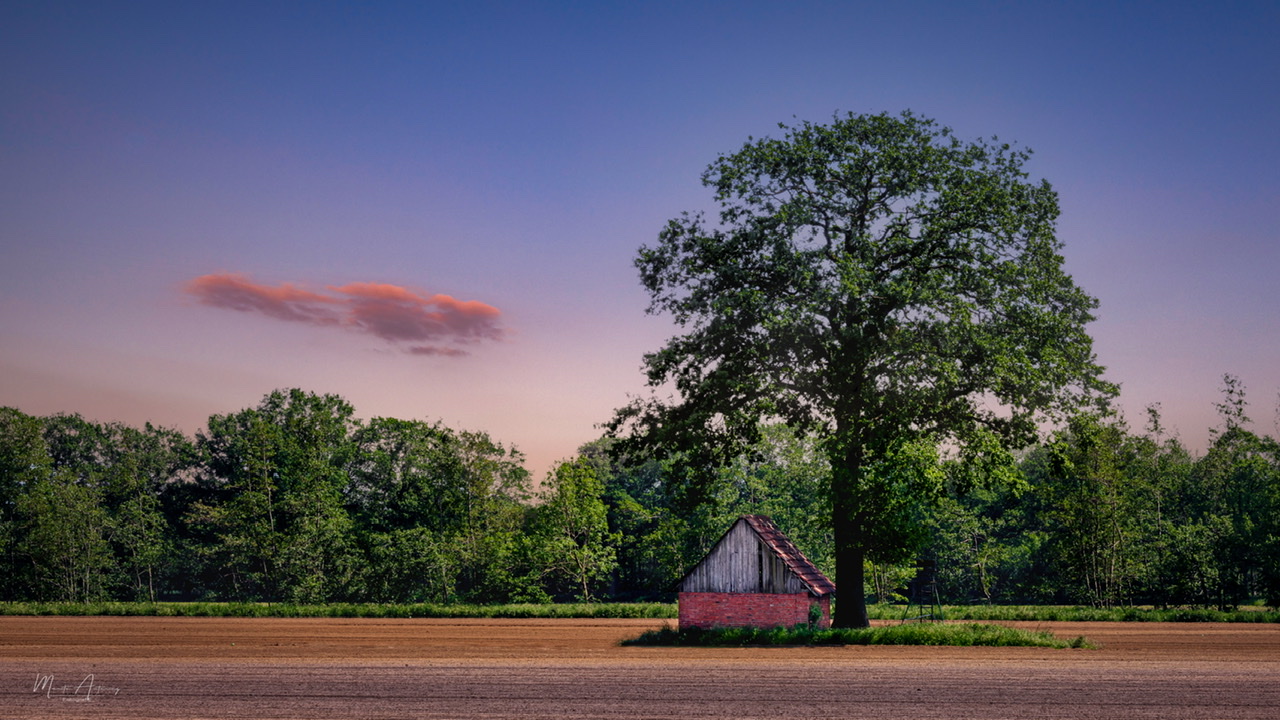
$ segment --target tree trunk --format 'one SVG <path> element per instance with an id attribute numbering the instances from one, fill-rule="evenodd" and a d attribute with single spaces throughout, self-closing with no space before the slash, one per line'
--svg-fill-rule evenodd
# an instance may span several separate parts
<path id="1" fill-rule="evenodd" d="M 842 543 L 840 524 L 836 524 L 836 570 L 838 594 L 838 599 L 832 627 L 845 628 L 865 628 L 870 626 L 864 591 L 864 568 L 865 553 L 859 544 Z"/>
<path id="2" fill-rule="evenodd" d="M 841 463 L 833 463 L 832 488 L 832 519 L 835 550 L 836 578 L 838 598 L 832 627 L 845 628 L 864 628 L 869 626 L 864 587 L 865 540 L 862 536 L 864 529 L 858 518 L 858 502 L 856 489 L 861 468 L 860 451 L 845 452 Z"/>

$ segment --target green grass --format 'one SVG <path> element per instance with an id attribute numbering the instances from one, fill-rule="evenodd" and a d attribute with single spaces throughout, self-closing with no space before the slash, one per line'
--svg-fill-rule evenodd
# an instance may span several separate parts
<path id="1" fill-rule="evenodd" d="M 646 632 L 639 636 L 622 642 L 625 646 L 748 646 L 887 645 L 1036 647 L 1059 648 L 1093 648 L 1083 636 L 1067 641 L 1046 632 L 1035 632 L 996 625 L 967 623 L 914 623 L 858 629 L 817 630 L 802 626 L 791 628 L 729 628 L 677 630 L 669 626 Z"/>
<path id="2" fill-rule="evenodd" d="M 114 602 L 66 603 L 62 602 L 0 602 L 0 615 L 73 616 L 167 616 L 190 617 L 277 617 L 410 618 L 675 618 L 677 606 L 666 603 L 600 603 L 487 605 L 419 603 L 415 604 L 342 603 L 320 604 L 267 603 L 167 602 L 148 603 Z"/>
<path id="3" fill-rule="evenodd" d="M 675 603 L 586 603 L 486 605 L 417 603 L 411 604 L 350 603 L 309 604 L 281 603 L 163 602 L 101 602 L 79 603 L 53 602 L 0 602 L 0 615 L 73 615 L 246 617 L 484 618 L 676 618 L 677 612 Z M 1080 622 L 1114 621 L 1133 622 L 1229 622 L 1280 623 L 1280 612 L 1252 605 L 1229 613 L 1210 609 L 1098 608 L 1063 606 L 1028 606 L 974 605 L 943 607 L 943 617 L 948 620 L 987 621 Z M 867 608 L 872 620 L 903 620 L 906 608 L 901 605 L 872 605 Z"/>
<path id="4" fill-rule="evenodd" d="M 1147 607 L 1097 608 L 1074 606 L 1028 606 L 975 605 L 971 606 L 944 606 L 941 611 L 946 620 L 993 621 L 1086 622 L 1110 621 L 1123 622 L 1218 622 L 1271 623 L 1280 622 L 1280 612 L 1257 607 L 1250 607 L 1232 611 L 1197 608 L 1180 608 L 1160 609 Z M 870 619 L 902 620 L 907 609 L 901 605 L 873 605 L 868 607 Z"/>

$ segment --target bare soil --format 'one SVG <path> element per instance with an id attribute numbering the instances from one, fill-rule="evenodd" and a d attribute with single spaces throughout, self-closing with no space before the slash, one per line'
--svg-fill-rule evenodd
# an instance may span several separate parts
<path id="1" fill-rule="evenodd" d="M 1154 718 L 1169 720 L 1185 718 L 1280 718 L 1280 625 L 1101 623 L 1009 623 L 1069 637 L 1083 635 L 1102 645 L 1100 649 L 861 647 L 721 649 L 703 648 L 622 648 L 617 641 L 661 624 L 652 620 L 449 620 L 0 617 L 0 719 L 37 718 L 674 718 Z"/>

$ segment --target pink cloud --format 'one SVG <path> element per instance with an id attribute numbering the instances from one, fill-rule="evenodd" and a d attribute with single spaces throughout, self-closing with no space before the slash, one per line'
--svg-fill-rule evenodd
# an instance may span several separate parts
<path id="1" fill-rule="evenodd" d="M 409 353 L 414 355 L 433 356 L 458 357 L 468 355 L 465 351 L 459 350 L 455 348 L 450 348 L 434 346 L 415 346 L 407 349 Z"/>
<path id="2" fill-rule="evenodd" d="M 333 325 L 341 323 L 336 299 L 301 289 L 289 283 L 274 288 L 255 284 L 246 277 L 238 274 L 212 274 L 202 276 L 188 282 L 185 288 L 187 293 L 194 296 L 202 303 L 210 306 L 247 312 L 258 312 L 280 320 L 303 322 L 322 325 Z"/>
<path id="3" fill-rule="evenodd" d="M 327 287 L 325 292 L 317 292 L 288 283 L 273 287 L 255 283 L 244 275 L 225 273 L 204 275 L 188 282 L 183 290 L 203 304 L 220 308 L 260 314 L 279 320 L 338 327 L 375 336 L 390 343 L 415 343 L 405 349 L 409 354 L 456 357 L 468 353 L 450 345 L 500 339 L 505 334 L 499 322 L 501 313 L 497 308 L 478 301 L 460 301 L 443 294 L 427 295 L 399 286 L 381 283 L 359 282 Z"/>
<path id="4" fill-rule="evenodd" d="M 442 336 L 451 336 L 461 340 L 496 339 L 502 335 L 496 323 L 500 313 L 496 308 L 477 301 L 459 301 L 447 295 L 440 294 L 425 296 L 398 286 L 374 283 L 354 283 L 329 289 L 348 298 L 351 321 L 368 332 L 389 341 L 420 341 Z"/>

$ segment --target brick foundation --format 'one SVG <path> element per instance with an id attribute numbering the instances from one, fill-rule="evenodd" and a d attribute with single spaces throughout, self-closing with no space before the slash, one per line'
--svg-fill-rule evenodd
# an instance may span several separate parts
<path id="1" fill-rule="evenodd" d="M 678 599 L 680 629 L 749 626 L 760 627 L 791 626 L 809 623 L 810 606 L 817 606 L 821 611 L 820 628 L 830 628 L 830 596 L 814 597 L 808 593 L 782 594 L 744 593 L 680 592 Z"/>

